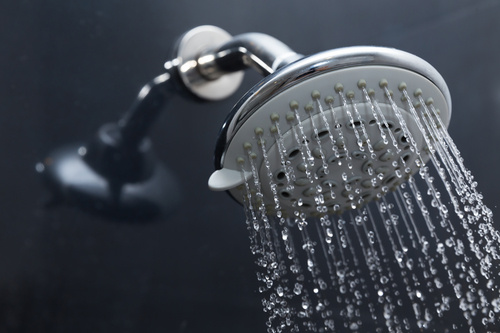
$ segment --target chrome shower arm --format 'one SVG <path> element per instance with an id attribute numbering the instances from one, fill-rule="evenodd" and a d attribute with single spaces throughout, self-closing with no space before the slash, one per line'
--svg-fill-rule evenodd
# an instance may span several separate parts
<path id="1" fill-rule="evenodd" d="M 175 86 L 172 81 L 171 74 L 167 72 L 156 77 L 144 86 L 140 91 L 130 108 L 121 118 L 118 123 L 122 138 L 129 144 L 133 144 L 137 145 L 146 135 L 149 129 L 167 102 L 175 93 Z"/>
<path id="2" fill-rule="evenodd" d="M 275 38 L 265 34 L 259 33 L 247 33 L 233 37 L 230 41 L 215 49 L 202 52 L 197 61 L 200 74 L 205 78 L 209 80 L 215 80 L 225 74 L 245 69 L 251 67 L 264 76 L 271 74 L 276 70 L 290 63 L 303 57 L 303 55 L 297 53 L 290 48 L 285 44 Z"/>

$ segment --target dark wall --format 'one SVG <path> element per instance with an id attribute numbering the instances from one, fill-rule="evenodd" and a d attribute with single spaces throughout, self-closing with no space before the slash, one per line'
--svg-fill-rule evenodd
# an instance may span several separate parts
<path id="1" fill-rule="evenodd" d="M 169 57 L 170 48 L 180 34 L 198 25 L 214 24 L 233 34 L 255 31 L 271 34 L 299 52 L 309 54 L 336 47 L 367 44 L 394 47 L 419 55 L 438 69 L 449 85 L 454 105 L 450 131 L 485 197 L 485 202 L 498 216 L 497 199 L 500 195 L 498 166 L 500 161 L 497 145 L 500 141 L 500 57 L 500 2 L 496 1 L 309 1 L 188 1 L 52 0 L 40 1 L 21 0 L 0 2 L 0 332 L 264 332 L 265 328 L 242 210 L 226 194 L 210 192 L 205 184 L 213 169 L 212 154 L 218 130 L 225 116 L 239 97 L 260 78 L 257 74 L 249 72 L 240 90 L 225 102 L 202 103 L 175 97 L 152 129 L 151 137 L 159 156 L 177 176 L 183 186 L 184 200 L 177 211 L 165 220 L 150 224 L 119 223 L 85 213 L 73 207 L 59 206 L 47 209 L 43 206 L 48 194 L 40 182 L 34 167 L 50 150 L 63 144 L 88 138 L 102 123 L 116 120 L 130 104 L 143 84 L 162 72 L 162 65 Z"/>

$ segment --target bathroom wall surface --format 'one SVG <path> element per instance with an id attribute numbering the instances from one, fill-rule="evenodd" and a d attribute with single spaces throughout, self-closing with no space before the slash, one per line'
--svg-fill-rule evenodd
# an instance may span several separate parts
<path id="1" fill-rule="evenodd" d="M 411 2 L 387 1 L 278 0 L 138 1 L 108 0 L 21 0 L 0 2 L 0 251 L 0 332 L 219 332 L 266 332 L 264 316 L 242 208 L 224 193 L 213 193 L 207 187 L 207 180 L 213 170 L 213 151 L 220 126 L 236 101 L 261 78 L 250 70 L 236 94 L 224 101 L 203 103 L 177 96 L 172 99 L 149 133 L 158 156 L 182 184 L 182 203 L 168 217 L 152 222 L 110 220 L 69 205 L 49 205 L 50 193 L 43 185 L 34 167 L 55 147 L 89 139 L 103 123 L 114 121 L 127 109 L 143 85 L 163 71 L 163 63 L 171 57 L 171 47 L 182 33 L 198 25 L 216 25 L 234 35 L 246 32 L 264 32 L 277 38 L 304 55 L 350 45 L 377 45 L 397 48 L 417 55 L 431 63 L 447 81 L 453 100 L 453 114 L 450 132 L 494 215 L 499 216 L 500 180 L 499 166 L 500 122 L 500 2 L 493 0 L 421 1 Z"/>

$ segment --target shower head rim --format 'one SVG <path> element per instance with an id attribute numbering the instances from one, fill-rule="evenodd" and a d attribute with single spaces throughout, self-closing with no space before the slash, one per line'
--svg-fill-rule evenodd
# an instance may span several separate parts
<path id="1" fill-rule="evenodd" d="M 262 80 L 246 93 L 233 108 L 223 125 L 219 134 L 214 157 L 215 167 L 218 170 L 222 168 L 222 163 L 225 151 L 240 126 L 261 106 L 277 94 L 299 83 L 325 73 L 351 67 L 370 66 L 384 66 L 395 67 L 415 72 L 432 82 L 442 93 L 446 101 L 450 120 L 451 116 L 451 97 L 445 81 L 436 69 L 427 62 L 419 57 L 407 52 L 392 48 L 373 46 L 353 46 L 325 51 L 305 57 L 280 69 Z"/>

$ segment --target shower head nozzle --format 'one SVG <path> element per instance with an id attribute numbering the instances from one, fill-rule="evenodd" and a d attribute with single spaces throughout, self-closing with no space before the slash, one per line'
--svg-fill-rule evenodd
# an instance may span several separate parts
<path id="1" fill-rule="evenodd" d="M 435 131 L 448 126 L 451 114 L 451 98 L 445 82 L 441 76 L 430 64 L 411 54 L 391 48 L 362 46 L 330 50 L 306 57 L 285 66 L 269 75 L 247 93 L 233 109 L 222 128 L 217 144 L 215 156 L 216 171 L 210 176 L 209 187 L 213 190 L 228 190 L 233 197 L 241 203 L 250 202 L 255 206 L 264 208 L 268 214 L 290 216 L 299 210 L 312 215 L 320 213 L 340 213 L 346 210 L 358 208 L 369 201 L 377 200 L 413 175 L 429 160 L 435 138 Z"/>

